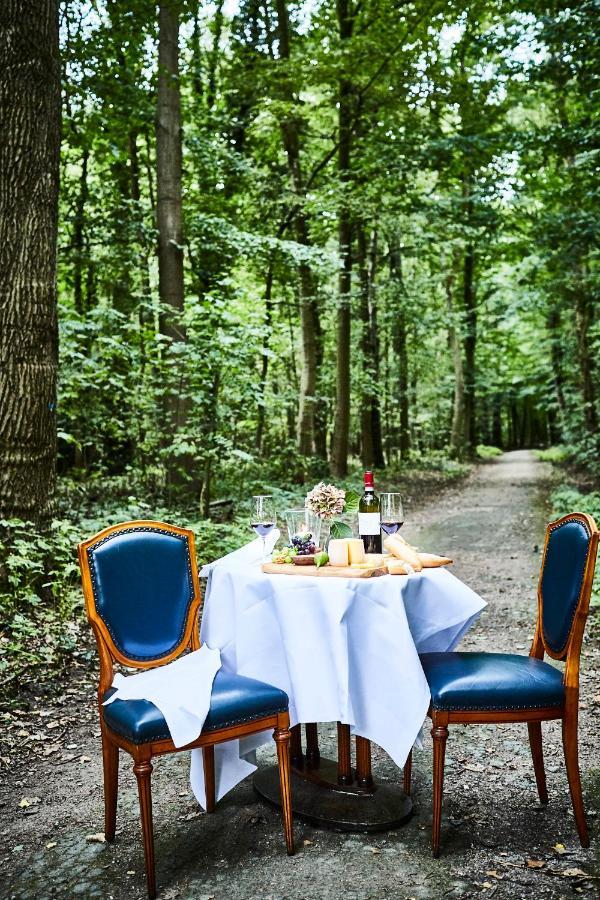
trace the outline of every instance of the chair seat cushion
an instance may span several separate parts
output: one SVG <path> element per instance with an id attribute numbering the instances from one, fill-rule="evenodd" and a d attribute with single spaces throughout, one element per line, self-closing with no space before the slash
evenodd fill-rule
<path id="1" fill-rule="evenodd" d="M 288 710 L 288 696 L 284 691 L 260 681 L 219 670 L 213 682 L 210 709 L 205 721 L 203 733 L 243 723 Z M 102 708 L 105 723 L 112 730 L 136 745 L 171 737 L 165 720 L 159 709 L 151 702 L 144 700 L 117 700 Z M 106 700 L 113 691 L 112 687 L 104 696 Z"/>
<path id="2" fill-rule="evenodd" d="M 474 710 L 520 710 L 559 706 L 565 701 L 562 673 L 542 660 L 513 654 L 452 652 L 422 653 L 420 659 L 431 692 L 433 708 L 447 711 Z"/>

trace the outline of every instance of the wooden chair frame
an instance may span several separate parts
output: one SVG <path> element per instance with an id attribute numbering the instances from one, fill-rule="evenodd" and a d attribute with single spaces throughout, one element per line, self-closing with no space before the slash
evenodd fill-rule
<path id="1" fill-rule="evenodd" d="M 547 804 L 548 798 L 543 755 L 541 721 L 562 719 L 562 737 L 568 781 L 576 825 L 582 847 L 589 847 L 589 838 L 583 803 L 578 756 L 578 718 L 580 655 L 586 621 L 588 615 L 600 534 L 592 516 L 577 512 L 566 515 L 547 526 L 537 597 L 538 611 L 536 627 L 529 656 L 542 660 L 545 652 L 550 658 L 566 662 L 563 677 L 565 698 L 563 706 L 522 710 L 494 710 L 446 711 L 429 708 L 428 715 L 432 719 L 433 755 L 433 805 L 432 844 L 433 856 L 439 856 L 445 755 L 449 724 L 527 723 L 532 758 L 540 803 Z M 581 523 L 588 533 L 589 542 L 583 579 L 568 638 L 560 652 L 554 652 L 547 646 L 542 625 L 542 579 L 550 534 L 555 528 L 572 521 Z M 412 752 L 404 767 L 404 790 L 410 795 L 412 763 Z"/>
<path id="2" fill-rule="evenodd" d="M 202 748 L 208 814 L 215 809 L 215 786 L 214 745 L 273 728 L 278 758 L 285 841 L 288 855 L 294 852 L 290 772 L 290 740 L 289 715 L 287 711 L 261 717 L 246 723 L 209 731 L 184 747 L 176 748 L 170 738 L 139 744 L 132 743 L 106 726 L 102 712 L 103 695 L 112 686 L 115 661 L 132 668 L 148 669 L 171 662 L 187 649 L 196 650 L 200 647 L 198 620 L 201 598 L 193 533 L 186 529 L 156 521 L 137 520 L 108 527 L 77 546 L 86 612 L 97 642 L 100 661 L 98 698 L 102 743 L 105 813 L 105 839 L 111 843 L 115 837 L 118 784 L 119 748 L 130 754 L 134 761 L 133 769 L 138 787 L 148 893 L 150 898 L 156 897 L 156 889 L 151 789 L 152 759 L 157 756 L 198 748 Z M 187 539 L 192 566 L 193 598 L 188 611 L 183 637 L 176 648 L 159 660 L 141 661 L 127 657 L 117 648 L 109 631 L 96 608 L 88 554 L 89 548 L 117 533 L 132 529 L 141 530 L 145 528 L 180 535 Z"/>

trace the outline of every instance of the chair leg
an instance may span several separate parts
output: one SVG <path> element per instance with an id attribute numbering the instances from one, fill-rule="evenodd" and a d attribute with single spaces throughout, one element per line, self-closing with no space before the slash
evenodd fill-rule
<path id="1" fill-rule="evenodd" d="M 214 746 L 207 746 L 203 748 L 203 760 L 206 800 L 206 813 L 212 813 L 215 808 L 215 774 L 214 751 Z"/>
<path id="2" fill-rule="evenodd" d="M 434 858 L 440 855 L 440 841 L 444 772 L 445 753 L 448 730 L 446 724 L 438 723 L 434 719 L 431 733 L 433 738 L 433 811 L 432 834 L 432 849 Z"/>
<path id="3" fill-rule="evenodd" d="M 156 889 L 152 811 L 151 784 L 151 775 L 153 768 L 149 757 L 136 760 L 133 769 L 137 780 L 144 848 L 148 895 L 151 900 L 156 897 Z"/>
<path id="4" fill-rule="evenodd" d="M 542 804 L 548 804 L 548 798 L 543 753 L 541 722 L 529 722 L 528 727 L 529 739 L 534 769 L 539 799 Z"/>
<path id="5" fill-rule="evenodd" d="M 562 722 L 562 731 L 564 754 L 571 797 L 577 829 L 582 847 L 588 848 L 590 844 L 583 803 L 578 756 L 578 725 L 577 714 L 573 715 L 566 714 Z"/>
<path id="6" fill-rule="evenodd" d="M 103 781 L 104 785 L 105 819 L 104 833 L 107 842 L 111 842 L 115 839 L 118 782 L 119 749 L 109 738 L 102 728 Z"/>
<path id="7" fill-rule="evenodd" d="M 412 749 L 409 753 L 404 765 L 403 774 L 403 785 L 404 793 L 409 797 L 411 793 L 412 759 Z"/>
<path id="8" fill-rule="evenodd" d="M 286 846 L 288 855 L 292 855 L 294 851 L 293 824 L 291 797 L 290 764 L 290 742 L 291 734 L 289 728 L 277 727 L 274 732 L 274 738 L 277 748 L 282 809 Z"/>

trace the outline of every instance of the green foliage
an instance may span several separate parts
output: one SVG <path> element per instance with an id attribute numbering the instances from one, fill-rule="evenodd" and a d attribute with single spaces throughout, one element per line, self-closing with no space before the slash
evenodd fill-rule
<path id="1" fill-rule="evenodd" d="M 563 484 L 552 493 L 551 500 L 552 518 L 556 519 L 571 512 L 581 512 L 589 514 L 595 519 L 596 523 L 600 523 L 600 491 L 582 493 L 576 488 L 567 484 Z M 594 582 L 592 604 L 596 611 L 597 616 L 600 609 L 600 566 L 597 566 Z"/>
<path id="2" fill-rule="evenodd" d="M 502 455 L 503 451 L 498 447 L 480 444 L 476 448 L 476 454 L 479 459 L 486 460 L 490 460 Z"/>
<path id="3" fill-rule="evenodd" d="M 557 464 L 562 464 L 572 461 L 578 453 L 574 447 L 567 445 L 557 445 L 547 448 L 534 450 L 535 455 L 542 461 Z"/>

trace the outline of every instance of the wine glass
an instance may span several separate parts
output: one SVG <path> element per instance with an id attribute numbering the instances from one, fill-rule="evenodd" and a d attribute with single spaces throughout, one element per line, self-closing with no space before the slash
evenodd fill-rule
<path id="1" fill-rule="evenodd" d="M 262 562 L 266 562 L 266 538 L 276 526 L 276 514 L 273 499 L 271 495 L 257 495 L 252 497 L 252 509 L 251 526 L 256 533 L 262 540 L 263 549 L 262 556 Z"/>
<path id="2" fill-rule="evenodd" d="M 388 536 L 397 533 L 404 523 L 404 514 L 401 494 L 396 492 L 385 492 L 380 494 L 380 504 L 381 528 Z"/>

